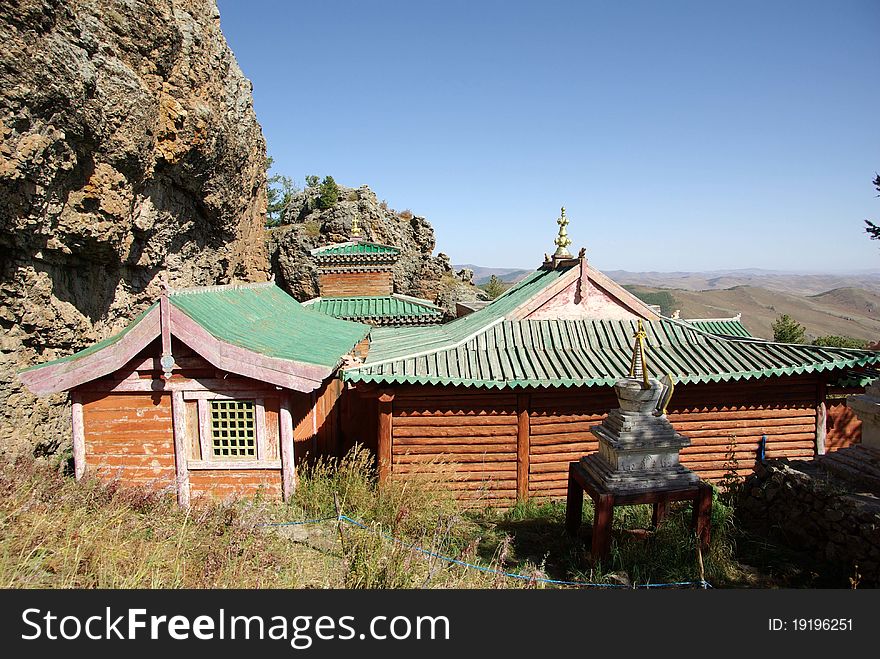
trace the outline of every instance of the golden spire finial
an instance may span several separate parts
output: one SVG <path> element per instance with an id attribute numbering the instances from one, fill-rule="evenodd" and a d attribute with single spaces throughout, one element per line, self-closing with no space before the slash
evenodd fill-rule
<path id="1" fill-rule="evenodd" d="M 352 220 L 351 234 L 352 238 L 356 238 L 360 237 L 360 229 L 358 223 L 358 218 L 356 214 Z"/>
<path id="2" fill-rule="evenodd" d="M 566 228 L 569 222 L 569 221 L 565 214 L 565 208 L 561 207 L 561 216 L 557 220 L 559 227 L 558 235 L 554 241 L 557 246 L 557 248 L 554 254 L 554 258 L 573 258 L 567 247 L 573 242 L 568 238 Z"/>
<path id="3" fill-rule="evenodd" d="M 645 355 L 645 341 L 647 334 L 643 326 L 641 319 L 638 319 L 637 332 L 633 335 L 635 340 L 633 348 L 633 352 L 631 360 L 630 377 L 642 379 L 646 389 L 649 385 L 649 379 Z"/>

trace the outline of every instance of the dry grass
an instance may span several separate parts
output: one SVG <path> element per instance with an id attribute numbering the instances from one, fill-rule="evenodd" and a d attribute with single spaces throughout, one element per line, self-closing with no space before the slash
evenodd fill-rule
<path id="1" fill-rule="evenodd" d="M 0 586 L 16 588 L 426 588 L 515 588 L 552 586 L 531 579 L 513 579 L 456 565 L 431 555 L 438 554 L 493 569 L 532 577 L 608 583 L 687 581 L 700 578 L 693 535 L 689 527 L 690 508 L 676 509 L 656 533 L 634 532 L 630 529 L 647 526 L 650 516 L 645 506 L 617 510 L 612 558 L 608 565 L 591 565 L 586 552 L 592 510 L 587 500 L 581 537 L 573 542 L 564 532 L 564 503 L 531 501 L 507 511 L 466 509 L 449 495 L 444 482 L 451 477 L 451 467 L 433 464 L 421 476 L 380 487 L 375 483 L 372 454 L 358 448 L 341 460 L 325 460 L 300 470 L 296 495 L 289 505 L 257 499 L 225 503 L 199 501 L 188 511 L 181 511 L 170 494 L 158 494 L 88 479 L 78 482 L 54 469 L 25 461 L 0 467 Z M 736 561 L 732 509 L 718 500 L 713 511 L 713 544 L 703 557 L 706 578 L 716 585 L 748 585 L 748 572 Z M 344 515 L 363 522 L 364 527 L 330 521 L 307 525 L 266 525 L 335 515 L 337 504 Z"/>

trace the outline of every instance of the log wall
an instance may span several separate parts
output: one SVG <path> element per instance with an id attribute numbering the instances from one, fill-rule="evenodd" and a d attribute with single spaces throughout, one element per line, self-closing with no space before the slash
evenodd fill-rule
<path id="1" fill-rule="evenodd" d="M 110 394 L 89 393 L 83 395 L 83 412 L 86 462 L 89 472 L 104 480 L 118 479 L 128 485 L 145 487 L 152 489 L 175 488 L 175 464 L 172 425 L 171 396 L 145 393 Z"/>
<path id="2" fill-rule="evenodd" d="M 448 389 L 412 388 L 395 392 L 393 407 L 392 473 L 403 477 L 432 469 L 431 464 L 440 461 L 456 464 L 454 472 L 448 486 L 461 497 L 475 502 L 484 501 L 496 503 L 510 502 L 516 500 L 517 474 L 517 394 L 462 392 Z"/>
<path id="3" fill-rule="evenodd" d="M 323 272 L 319 274 L 319 287 L 320 295 L 324 297 L 371 296 L 387 296 L 393 293 L 393 274 L 390 269 L 386 271 L 340 272 Z"/>
<path id="4" fill-rule="evenodd" d="M 391 443 L 392 475 L 407 476 L 434 462 L 452 463 L 455 476 L 449 487 L 464 497 L 503 502 L 530 497 L 563 498 L 566 492 L 568 463 L 598 449 L 591 430 L 617 402 L 611 387 L 528 391 L 515 393 L 448 387 L 393 387 Z M 675 390 L 668 416 L 674 427 L 692 441 L 681 453 L 681 462 L 709 481 L 717 481 L 734 474 L 742 477 L 754 470 L 762 437 L 766 437 L 765 457 L 809 458 L 815 455 L 820 384 L 817 377 L 785 377 L 754 382 L 681 385 Z"/>

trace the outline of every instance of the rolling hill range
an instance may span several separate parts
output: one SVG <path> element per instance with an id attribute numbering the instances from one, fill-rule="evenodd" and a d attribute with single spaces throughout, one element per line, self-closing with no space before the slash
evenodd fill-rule
<path id="1" fill-rule="evenodd" d="M 742 286 L 752 286 L 795 295 L 815 295 L 836 289 L 850 288 L 861 289 L 880 294 L 880 270 L 843 274 L 797 273 L 756 269 L 742 269 L 705 272 L 633 272 L 618 270 L 604 271 L 608 276 L 618 283 L 696 291 L 721 290 Z"/>
<path id="2" fill-rule="evenodd" d="M 665 291 L 672 295 L 683 318 L 731 317 L 741 312 L 744 325 L 757 337 L 772 338 L 771 324 L 782 314 L 788 314 L 804 326 L 809 340 L 824 335 L 838 335 L 874 341 L 880 339 L 880 293 L 864 289 L 848 287 L 834 289 L 814 295 L 791 294 L 756 286 L 738 286 L 721 290 L 703 290 L 699 291 L 642 286 L 627 286 L 635 293 L 655 293 Z"/>

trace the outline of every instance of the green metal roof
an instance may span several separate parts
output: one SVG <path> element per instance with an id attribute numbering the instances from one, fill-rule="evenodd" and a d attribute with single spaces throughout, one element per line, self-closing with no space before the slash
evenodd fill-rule
<path id="1" fill-rule="evenodd" d="M 729 318 L 727 319 L 687 319 L 686 322 L 703 331 L 713 334 L 728 336 L 744 337 L 749 338 L 753 336 L 745 327 L 739 318 Z"/>
<path id="2" fill-rule="evenodd" d="M 376 322 L 423 323 L 439 322 L 443 317 L 444 313 L 443 309 L 427 301 L 403 296 L 390 295 L 392 296 L 350 297 L 322 297 L 304 304 L 307 309 L 317 311 L 338 318 L 353 320 L 365 319 Z"/>
<path id="3" fill-rule="evenodd" d="M 405 357 L 415 352 L 422 352 L 434 349 L 440 349 L 464 340 L 488 325 L 501 319 L 565 274 L 570 268 L 557 270 L 537 270 L 498 297 L 485 307 L 468 315 L 441 325 L 422 327 L 378 327 L 372 330 L 370 354 L 386 359 Z"/>
<path id="4" fill-rule="evenodd" d="M 331 368 L 335 368 L 346 354 L 369 333 L 370 326 L 333 318 L 307 309 L 275 285 L 268 284 L 197 288 L 178 291 L 169 296 L 170 303 L 192 319 L 213 336 L 222 341 L 268 356 Z M 62 358 L 36 365 L 19 372 L 25 372 L 63 363 L 73 363 L 113 345 L 140 323 L 149 312 L 159 304 L 156 303 L 140 314 L 122 331 L 85 349 Z"/>
<path id="5" fill-rule="evenodd" d="M 322 366 L 335 367 L 345 355 L 369 333 L 369 326 L 338 319 L 307 309 L 275 285 L 220 287 L 213 289 L 177 292 L 169 297 L 171 304 L 183 312 L 216 338 L 264 355 Z"/>
<path id="6" fill-rule="evenodd" d="M 415 343 L 412 331 L 379 328 L 375 331 L 366 364 L 343 371 L 343 380 L 355 382 L 462 385 L 487 388 L 594 386 L 610 385 L 628 373 L 636 322 L 627 320 L 510 320 L 493 320 L 460 342 L 429 340 Z M 648 371 L 658 377 L 670 372 L 681 383 L 729 381 L 825 371 L 880 363 L 880 353 L 861 350 L 775 343 L 756 339 L 736 339 L 712 335 L 694 329 L 682 321 L 665 320 L 644 322 L 648 337 Z M 461 320 L 467 320 L 483 312 L 478 312 Z"/>
<path id="7" fill-rule="evenodd" d="M 836 386 L 846 388 L 863 388 L 867 386 L 872 382 L 880 377 L 880 370 L 871 368 L 862 370 L 846 370 L 841 373 L 841 377 L 833 383 Z"/>
<path id="8" fill-rule="evenodd" d="M 314 249 L 310 252 L 316 256 L 341 256 L 364 255 L 387 255 L 392 256 L 400 253 L 400 249 L 395 247 L 391 246 L 368 242 L 362 242 L 358 241 L 330 245 Z"/>

